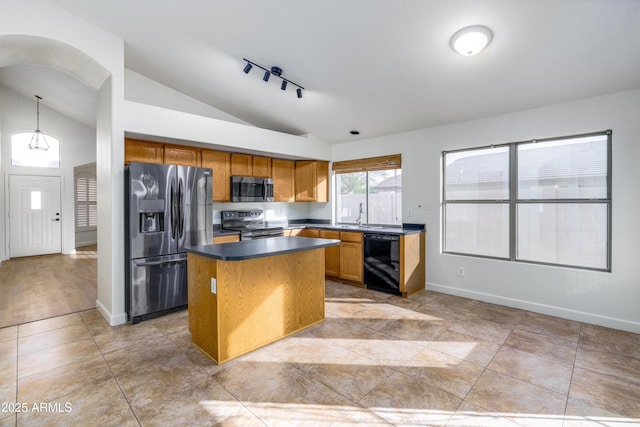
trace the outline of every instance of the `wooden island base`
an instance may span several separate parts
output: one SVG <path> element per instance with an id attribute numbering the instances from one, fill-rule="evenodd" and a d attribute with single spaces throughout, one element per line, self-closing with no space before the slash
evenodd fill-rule
<path id="1" fill-rule="evenodd" d="M 239 356 L 324 320 L 325 283 L 324 276 L 324 249 L 307 250 L 252 259 L 225 261 L 192 253 L 188 253 L 188 303 L 189 325 L 193 343 L 219 364 Z"/>

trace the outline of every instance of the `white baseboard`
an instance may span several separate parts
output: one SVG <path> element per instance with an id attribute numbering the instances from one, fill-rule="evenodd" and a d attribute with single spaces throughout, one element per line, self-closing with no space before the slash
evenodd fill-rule
<path id="1" fill-rule="evenodd" d="M 640 322 L 633 321 L 559 307 L 517 299 L 460 288 L 427 282 L 427 290 L 458 296 L 501 305 L 572 320 L 636 333 L 640 333 Z"/>
<path id="2" fill-rule="evenodd" d="M 113 316 L 100 301 L 96 299 L 96 308 L 108 322 L 110 326 L 115 326 L 124 324 L 127 322 L 127 318 L 126 313 L 118 314 Z"/>

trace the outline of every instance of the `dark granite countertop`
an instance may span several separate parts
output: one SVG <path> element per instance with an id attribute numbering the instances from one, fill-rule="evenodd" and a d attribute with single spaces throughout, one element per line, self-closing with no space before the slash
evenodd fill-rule
<path id="1" fill-rule="evenodd" d="M 249 240 L 231 243 L 194 246 L 185 249 L 189 252 L 218 260 L 231 261 L 237 261 L 277 255 L 307 250 L 324 248 L 341 244 L 339 240 L 301 237 L 275 237 L 263 239 Z"/>
<path id="2" fill-rule="evenodd" d="M 370 233 L 405 235 L 417 233 L 421 232 L 425 232 L 425 227 L 421 224 L 406 224 L 401 227 L 393 227 L 373 226 L 361 225 L 363 226 L 340 224 L 336 224 L 312 222 L 294 222 L 290 221 L 286 229 L 303 228 L 309 228 L 324 229 L 338 231 L 350 231 Z"/>

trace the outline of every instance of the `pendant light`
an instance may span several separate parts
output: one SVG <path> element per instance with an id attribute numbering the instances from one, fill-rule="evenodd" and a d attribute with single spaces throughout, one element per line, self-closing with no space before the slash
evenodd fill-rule
<path id="1" fill-rule="evenodd" d="M 45 151 L 49 149 L 49 145 L 46 139 L 44 134 L 40 131 L 39 124 L 39 103 L 42 98 L 35 94 L 37 110 L 37 127 L 33 134 L 33 135 L 28 146 L 30 150 L 31 149 L 43 150 Z"/>

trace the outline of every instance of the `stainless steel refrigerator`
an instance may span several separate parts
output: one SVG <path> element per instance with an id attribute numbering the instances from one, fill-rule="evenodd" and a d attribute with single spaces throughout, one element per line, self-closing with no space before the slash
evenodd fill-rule
<path id="1" fill-rule="evenodd" d="M 131 163 L 125 169 L 125 306 L 129 322 L 136 323 L 147 318 L 185 307 L 187 303 L 187 258 L 185 247 L 212 243 L 212 169 L 141 163 Z"/>

